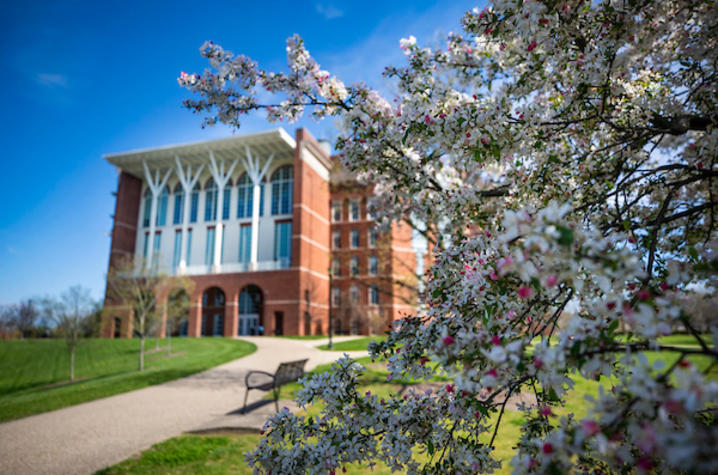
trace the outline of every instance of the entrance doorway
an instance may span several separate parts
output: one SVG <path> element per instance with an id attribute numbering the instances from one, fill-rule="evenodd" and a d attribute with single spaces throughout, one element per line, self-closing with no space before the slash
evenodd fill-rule
<path id="1" fill-rule="evenodd" d="M 202 319 L 201 332 L 202 336 L 223 336 L 224 332 L 225 296 L 224 292 L 219 287 L 212 287 L 203 292 L 202 305 Z"/>
<path id="2" fill-rule="evenodd" d="M 260 334 L 260 328 L 262 325 L 261 310 L 262 293 L 258 286 L 250 285 L 243 288 L 239 294 L 238 309 L 238 335 L 256 335 Z"/>
<path id="3" fill-rule="evenodd" d="M 278 311 L 276 312 L 275 313 L 275 335 L 283 335 L 283 312 Z"/>

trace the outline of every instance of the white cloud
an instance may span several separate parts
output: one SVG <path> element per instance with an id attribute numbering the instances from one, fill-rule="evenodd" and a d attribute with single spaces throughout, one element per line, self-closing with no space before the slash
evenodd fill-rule
<path id="1" fill-rule="evenodd" d="M 342 17 L 345 13 L 343 11 L 332 5 L 315 4 L 316 11 L 326 19 L 329 20 L 336 18 Z"/>
<path id="2" fill-rule="evenodd" d="M 38 73 L 35 77 L 35 81 L 39 84 L 45 87 L 52 88 L 56 88 L 58 87 L 67 88 L 68 86 L 67 76 L 61 74 L 43 73 Z"/>

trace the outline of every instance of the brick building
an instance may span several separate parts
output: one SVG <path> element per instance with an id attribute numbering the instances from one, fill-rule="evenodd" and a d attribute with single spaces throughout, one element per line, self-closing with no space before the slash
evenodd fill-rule
<path id="1" fill-rule="evenodd" d="M 181 335 L 194 336 L 255 334 L 261 326 L 266 334 L 327 334 L 331 314 L 333 333 L 364 333 L 386 329 L 390 322 L 413 309 L 416 281 L 416 260 L 409 227 L 398 226 L 382 236 L 375 231 L 367 203 L 372 187 L 362 187 L 329 156 L 327 145 L 318 143 L 305 129 L 298 129 L 294 138 L 281 129 L 248 135 L 106 155 L 108 161 L 117 167 L 119 175 L 109 265 L 112 270 L 123 259 L 134 259 L 137 266 L 147 266 L 154 272 L 187 277 L 195 283 L 190 296 L 190 312 L 176 331 Z M 126 306 L 107 303 L 102 332 L 105 337 L 126 337 L 132 335 L 132 322 Z M 158 303 L 163 306 L 173 289 L 157 291 Z"/>

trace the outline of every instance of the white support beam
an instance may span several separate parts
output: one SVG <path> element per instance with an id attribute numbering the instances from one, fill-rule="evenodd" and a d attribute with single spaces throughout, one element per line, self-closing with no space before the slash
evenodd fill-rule
<path id="1" fill-rule="evenodd" d="M 253 184 L 252 218 L 251 233 L 250 262 L 249 266 L 251 270 L 255 270 L 257 266 L 258 254 L 258 230 L 261 195 L 261 183 L 275 155 L 271 154 L 260 171 L 260 166 L 259 158 L 254 158 L 248 146 L 245 146 L 246 155 L 243 159 L 244 166 L 249 177 Z"/>
<path id="2" fill-rule="evenodd" d="M 180 253 L 179 273 L 184 273 L 187 266 L 186 258 L 188 251 L 188 244 L 187 239 L 189 218 L 190 213 L 191 195 L 193 189 L 197 182 L 204 167 L 202 163 L 193 174 L 191 165 L 187 165 L 186 172 L 183 168 L 179 157 L 175 154 L 175 159 L 177 167 L 177 173 L 184 192 L 182 228 L 181 235 L 181 243 L 182 247 Z"/>
<path id="3" fill-rule="evenodd" d="M 168 169 L 163 178 L 160 181 L 160 169 L 155 170 L 155 175 L 153 177 L 145 161 L 142 161 L 146 180 L 151 191 L 151 202 L 150 225 L 147 262 L 144 264 L 150 266 L 153 260 L 154 244 L 155 238 L 155 232 L 157 212 L 157 203 L 159 195 L 166 184 L 168 180 L 172 170 Z"/>
<path id="4" fill-rule="evenodd" d="M 217 206 L 216 219 L 217 225 L 215 229 L 215 238 L 213 262 L 214 269 L 218 270 L 221 263 L 221 249 L 223 242 L 222 238 L 223 230 L 222 217 L 224 201 L 224 189 L 232 174 L 239 160 L 235 160 L 225 173 L 225 164 L 224 160 L 219 160 L 219 166 L 212 151 L 209 151 L 210 161 L 210 171 L 217 186 Z"/>

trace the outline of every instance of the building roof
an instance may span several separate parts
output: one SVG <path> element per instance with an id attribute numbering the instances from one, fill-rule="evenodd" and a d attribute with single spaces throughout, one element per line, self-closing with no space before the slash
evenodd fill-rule
<path id="1" fill-rule="evenodd" d="M 245 146 L 249 148 L 253 156 L 264 158 L 274 154 L 275 159 L 291 158 L 297 143 L 282 127 L 273 130 L 244 135 L 240 135 L 227 138 L 164 146 L 103 155 L 106 160 L 126 172 L 141 178 L 144 178 L 143 160 L 152 168 L 164 169 L 176 167 L 175 156 L 179 157 L 183 164 L 194 164 L 206 163 L 209 159 L 209 151 L 213 152 L 216 159 L 232 160 L 246 156 Z"/>

